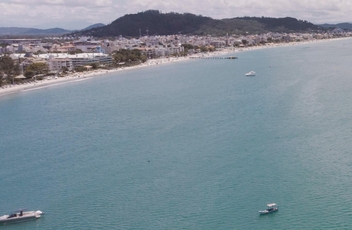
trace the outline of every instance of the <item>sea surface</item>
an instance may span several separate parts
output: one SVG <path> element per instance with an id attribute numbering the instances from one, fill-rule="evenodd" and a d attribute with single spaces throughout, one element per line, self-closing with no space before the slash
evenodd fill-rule
<path id="1" fill-rule="evenodd" d="M 254 50 L 229 54 L 239 56 L 236 60 L 207 59 L 193 60 L 118 72 L 82 81 L 0 97 L 0 215 L 22 208 L 46 212 L 42 218 L 30 222 L 1 226 L 0 229 L 63 229 L 67 230 L 108 229 L 196 230 L 273 229 L 352 229 L 352 38 L 274 48 Z M 257 213 L 273 201 L 280 207 L 278 212 L 262 217 Z M 245 78 L 245 73 L 254 70 L 258 75 Z"/>

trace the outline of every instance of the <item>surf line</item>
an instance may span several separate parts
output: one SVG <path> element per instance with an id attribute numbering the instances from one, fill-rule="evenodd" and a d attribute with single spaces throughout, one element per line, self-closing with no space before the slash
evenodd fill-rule
<path id="1" fill-rule="evenodd" d="M 39 89 L 51 87 L 65 84 L 69 83 L 82 81 L 90 79 L 91 78 L 86 78 L 82 79 L 78 79 L 73 81 L 62 82 L 64 83 L 49 84 L 41 86 L 35 87 L 35 86 L 32 88 L 26 89 L 21 90 L 23 91 L 28 91 L 37 90 Z"/>

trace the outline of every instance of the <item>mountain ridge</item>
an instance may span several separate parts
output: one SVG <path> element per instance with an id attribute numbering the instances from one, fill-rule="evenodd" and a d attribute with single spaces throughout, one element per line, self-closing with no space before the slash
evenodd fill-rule
<path id="1" fill-rule="evenodd" d="M 347 22 L 345 23 L 329 24 L 328 23 L 322 24 L 319 25 L 323 27 L 326 28 L 338 28 L 348 30 L 352 30 L 352 23 L 347 23 Z"/>
<path id="2" fill-rule="evenodd" d="M 324 28 L 304 20 L 300 20 L 289 17 L 281 18 L 259 17 L 241 17 L 226 19 L 213 19 L 209 17 L 187 13 L 180 14 L 175 12 L 163 13 L 157 10 L 149 10 L 133 14 L 127 14 L 115 20 L 111 23 L 105 26 L 75 33 L 78 35 L 90 35 L 95 37 L 118 36 L 120 35 L 134 37 L 145 35 L 168 35 L 172 34 L 205 35 L 248 34 L 271 32 L 304 32 L 318 30 L 323 30 Z"/>
<path id="3" fill-rule="evenodd" d="M 254 34 L 270 32 L 307 32 L 321 30 L 330 30 L 336 28 L 340 28 L 346 30 L 352 30 L 352 23 L 324 24 L 314 24 L 304 20 L 300 20 L 290 17 L 281 18 L 261 17 L 242 17 L 219 19 L 214 19 L 210 17 L 188 13 L 181 14 L 176 12 L 162 13 L 157 10 L 146 10 L 148 11 L 139 12 L 135 14 L 127 14 L 118 18 L 108 25 L 101 23 L 97 23 L 80 30 L 69 30 L 58 28 L 43 29 L 19 27 L 0 27 L 0 36 L 61 36 L 66 34 L 71 35 L 89 35 L 97 37 L 119 36 L 134 37 L 149 35 L 167 35 L 176 34 L 199 35 L 211 35 L 220 36 L 228 34 Z"/>
<path id="4" fill-rule="evenodd" d="M 71 33 L 75 31 L 80 31 L 89 30 L 95 28 L 101 27 L 106 25 L 102 23 L 96 23 L 80 30 L 67 30 L 62 28 L 58 28 L 40 29 L 36 28 L 18 27 L 0 27 L 0 36 L 42 36 L 47 35 L 60 36 L 62 35 Z"/>

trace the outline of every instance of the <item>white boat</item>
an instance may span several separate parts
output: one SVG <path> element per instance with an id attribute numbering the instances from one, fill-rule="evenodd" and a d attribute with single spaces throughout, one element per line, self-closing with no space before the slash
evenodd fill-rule
<path id="1" fill-rule="evenodd" d="M 26 211 L 25 209 L 21 209 L 11 213 L 8 215 L 6 215 L 0 216 L 0 224 L 13 223 L 20 222 L 37 219 L 41 217 L 44 213 L 43 212 L 39 210 L 35 211 Z"/>
<path id="2" fill-rule="evenodd" d="M 251 71 L 247 73 L 246 72 L 245 76 L 254 76 L 257 74 L 253 71 Z"/>
<path id="3" fill-rule="evenodd" d="M 278 206 L 274 203 L 270 203 L 272 204 L 267 204 L 267 209 L 260 211 L 258 212 L 262 215 L 263 214 L 267 214 L 272 213 L 278 211 Z"/>

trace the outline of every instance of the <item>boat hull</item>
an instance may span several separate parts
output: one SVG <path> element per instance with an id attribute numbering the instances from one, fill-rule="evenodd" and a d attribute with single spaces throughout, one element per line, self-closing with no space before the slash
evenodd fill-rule
<path id="1" fill-rule="evenodd" d="M 38 210 L 38 211 L 23 212 L 22 216 L 21 214 L 20 216 L 19 213 L 16 213 L 14 216 L 10 217 L 10 215 L 5 215 L 0 217 L 0 224 L 6 224 L 22 222 L 27 221 L 34 220 L 40 218 L 42 214 L 44 213 Z"/>
<path id="2" fill-rule="evenodd" d="M 250 72 L 245 74 L 245 76 L 255 76 L 257 74 L 253 71 Z"/>
<path id="3" fill-rule="evenodd" d="M 267 210 L 259 211 L 259 214 L 262 215 L 273 213 L 273 212 L 277 212 L 278 210 L 278 208 L 276 208 L 272 210 Z"/>

